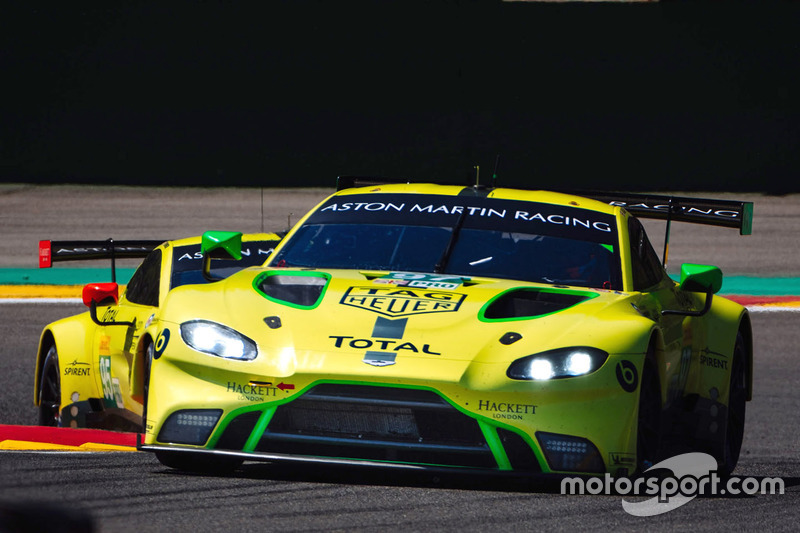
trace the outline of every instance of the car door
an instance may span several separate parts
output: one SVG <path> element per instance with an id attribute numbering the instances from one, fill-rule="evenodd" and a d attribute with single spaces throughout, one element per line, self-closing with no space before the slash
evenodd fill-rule
<path id="1" fill-rule="evenodd" d="M 128 284 L 124 295 L 116 306 L 110 306 L 101 317 L 101 321 L 110 325 L 102 325 L 98 328 L 97 343 L 98 365 L 105 409 L 119 409 L 132 412 L 137 415 L 141 415 L 142 409 L 141 403 L 131 398 L 129 378 L 139 338 L 149 320 L 155 313 L 159 304 L 163 252 L 160 248 L 155 248 L 145 259 L 135 272 Z"/>
<path id="2" fill-rule="evenodd" d="M 663 310 L 688 310 L 692 302 L 680 291 L 669 277 L 651 244 L 641 223 L 637 218 L 631 217 L 628 223 L 628 230 L 631 249 L 631 261 L 634 290 L 641 292 L 642 296 L 637 302 L 637 311 L 659 324 L 664 343 L 664 353 L 660 363 L 661 389 L 664 393 L 665 409 L 682 397 L 689 373 L 693 343 L 691 318 L 677 314 L 662 314 Z"/>

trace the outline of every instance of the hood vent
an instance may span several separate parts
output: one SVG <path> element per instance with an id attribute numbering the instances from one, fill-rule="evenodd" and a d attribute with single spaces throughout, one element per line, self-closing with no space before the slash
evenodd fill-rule
<path id="1" fill-rule="evenodd" d="M 281 304 L 302 309 L 312 309 L 318 306 L 321 301 L 330 277 L 326 273 L 310 272 L 268 272 L 254 279 L 254 288 L 267 299 Z"/>
<path id="2" fill-rule="evenodd" d="M 484 321 L 529 319 L 543 316 L 561 311 L 597 296 L 594 292 L 524 288 L 519 288 L 504 292 L 486 304 L 480 311 L 479 318 Z"/>

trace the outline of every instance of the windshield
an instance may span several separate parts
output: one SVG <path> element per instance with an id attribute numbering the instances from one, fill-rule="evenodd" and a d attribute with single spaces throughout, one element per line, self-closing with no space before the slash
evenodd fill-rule
<path id="1" fill-rule="evenodd" d="M 320 208 L 293 236 L 271 262 L 274 266 L 351 269 L 445 274 L 464 277 L 488 277 L 602 288 L 620 288 L 621 281 L 613 217 L 590 211 L 528 202 L 460 197 L 386 194 L 387 202 L 375 202 L 377 195 L 363 195 L 373 201 L 360 203 L 361 209 L 355 210 L 348 195 L 346 204 L 331 203 Z"/>
<path id="2" fill-rule="evenodd" d="M 208 283 L 202 273 L 203 256 L 200 244 L 174 247 L 172 265 L 171 288 L 189 284 L 201 284 Z M 216 278 L 225 278 L 245 268 L 263 264 L 272 252 L 279 240 L 270 241 L 245 241 L 242 245 L 242 256 L 241 260 L 227 259 L 213 259 L 211 263 L 211 271 Z"/>

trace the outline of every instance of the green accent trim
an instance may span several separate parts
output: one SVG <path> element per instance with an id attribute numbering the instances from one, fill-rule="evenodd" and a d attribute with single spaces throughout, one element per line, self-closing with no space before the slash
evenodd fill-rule
<path id="1" fill-rule="evenodd" d="M 329 380 L 323 379 L 315 381 L 300 389 L 288 398 L 265 403 L 258 406 L 249 406 L 237 409 L 228 414 L 208 441 L 207 448 L 213 448 L 228 425 L 234 418 L 246 412 L 265 409 L 245 445 L 243 451 L 253 452 L 262 435 L 267 428 L 278 407 L 299 398 L 309 390 L 314 387 L 321 384 L 364 385 L 403 389 L 423 390 L 432 392 L 443 399 L 459 412 L 475 420 L 478 424 L 497 463 L 500 470 L 513 470 L 497 433 L 497 427 L 519 434 L 532 450 L 544 473 L 549 467 L 536 441 L 532 436 L 517 428 L 502 422 L 498 422 L 463 408 L 436 389 L 432 387 L 420 385 L 400 385 L 385 383 L 378 383 L 354 380 Z M 383 460 L 371 460 L 375 462 L 384 462 L 388 464 L 420 464 L 453 468 L 471 468 L 455 465 L 449 465 L 430 463 L 417 463 Z M 351 457 L 339 457 L 340 459 L 359 460 Z M 316 456 L 315 457 L 328 458 L 328 456 Z"/>
<path id="2" fill-rule="evenodd" d="M 500 439 L 494 426 L 480 420 L 477 421 L 487 443 L 497 463 L 499 470 L 508 471 L 513 470 L 513 469 Z"/>
<path id="3" fill-rule="evenodd" d="M 274 406 L 267 408 L 262 414 L 255 426 L 253 431 L 244 446 L 243 451 L 248 452 L 253 452 L 275 413 L 277 409 L 278 405 L 274 405 Z"/>
<path id="4" fill-rule="evenodd" d="M 602 244 L 602 243 L 599 245 L 606 249 L 611 253 L 613 254 L 614 252 L 614 245 L 608 244 Z"/>
<path id="5" fill-rule="evenodd" d="M 323 299 L 328 287 L 331 278 L 330 274 L 324 272 L 310 271 L 270 271 L 265 272 L 254 278 L 252 285 L 256 291 L 269 301 L 282 305 L 302 310 L 312 310 L 319 306 Z M 305 306 L 278 299 L 270 296 L 261 290 L 260 285 L 265 279 L 274 276 L 284 276 L 313 277 L 324 278 L 326 281 L 317 300 L 313 305 Z"/>
<path id="6" fill-rule="evenodd" d="M 752 235 L 753 211 L 753 202 L 746 202 L 743 204 L 742 217 L 742 224 L 740 230 L 741 235 Z"/>
<path id="7" fill-rule="evenodd" d="M 547 316 L 564 311 L 581 303 L 599 296 L 599 293 L 579 290 L 526 287 L 515 287 L 504 291 L 488 301 L 480 310 L 478 314 L 478 319 L 482 322 L 492 323 L 499 322 L 510 322 L 535 319 Z M 542 314 L 519 317 L 498 319 L 490 319 L 485 317 L 485 310 L 497 300 L 503 297 L 508 293 L 521 290 L 524 291 L 585 296 L 586 300 L 581 301 L 557 311 Z"/>
<path id="8" fill-rule="evenodd" d="M 213 449 L 221 436 L 227 428 L 231 421 L 240 415 L 252 411 L 262 411 L 263 407 L 261 406 L 247 406 L 245 407 L 239 408 L 232 411 L 219 422 L 214 432 L 207 442 L 205 447 L 208 449 Z"/>

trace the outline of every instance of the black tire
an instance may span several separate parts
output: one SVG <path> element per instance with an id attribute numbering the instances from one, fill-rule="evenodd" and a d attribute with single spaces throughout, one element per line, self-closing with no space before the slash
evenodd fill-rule
<path id="1" fill-rule="evenodd" d="M 737 338 L 731 365 L 729 401 L 728 403 L 725 434 L 715 456 L 717 460 L 719 473 L 723 476 L 729 476 L 737 465 L 743 441 L 746 411 L 747 391 L 746 349 L 744 339 L 740 331 Z"/>
<path id="2" fill-rule="evenodd" d="M 660 382 L 656 367 L 648 356 L 644 363 L 640 388 L 637 427 L 637 473 L 641 474 L 658 461 L 662 438 L 661 417 L 662 406 Z"/>
<path id="3" fill-rule="evenodd" d="M 142 431 L 144 434 L 147 430 L 147 413 L 151 368 L 155 353 L 155 348 L 152 339 L 149 339 L 148 343 L 145 348 L 144 353 L 145 357 L 144 361 L 143 376 L 143 399 L 142 422 Z"/>
<path id="4" fill-rule="evenodd" d="M 48 350 L 42 367 L 41 376 L 39 387 L 39 425 L 46 426 L 57 427 L 61 425 L 61 395 L 60 372 L 57 350 L 54 344 Z"/>
<path id="5" fill-rule="evenodd" d="M 214 474 L 218 475 L 230 473 L 240 466 L 244 460 L 235 457 L 217 456 L 209 454 L 203 454 L 187 452 L 175 452 L 160 450 L 155 452 L 156 458 L 165 466 L 183 471 L 204 474 Z"/>

